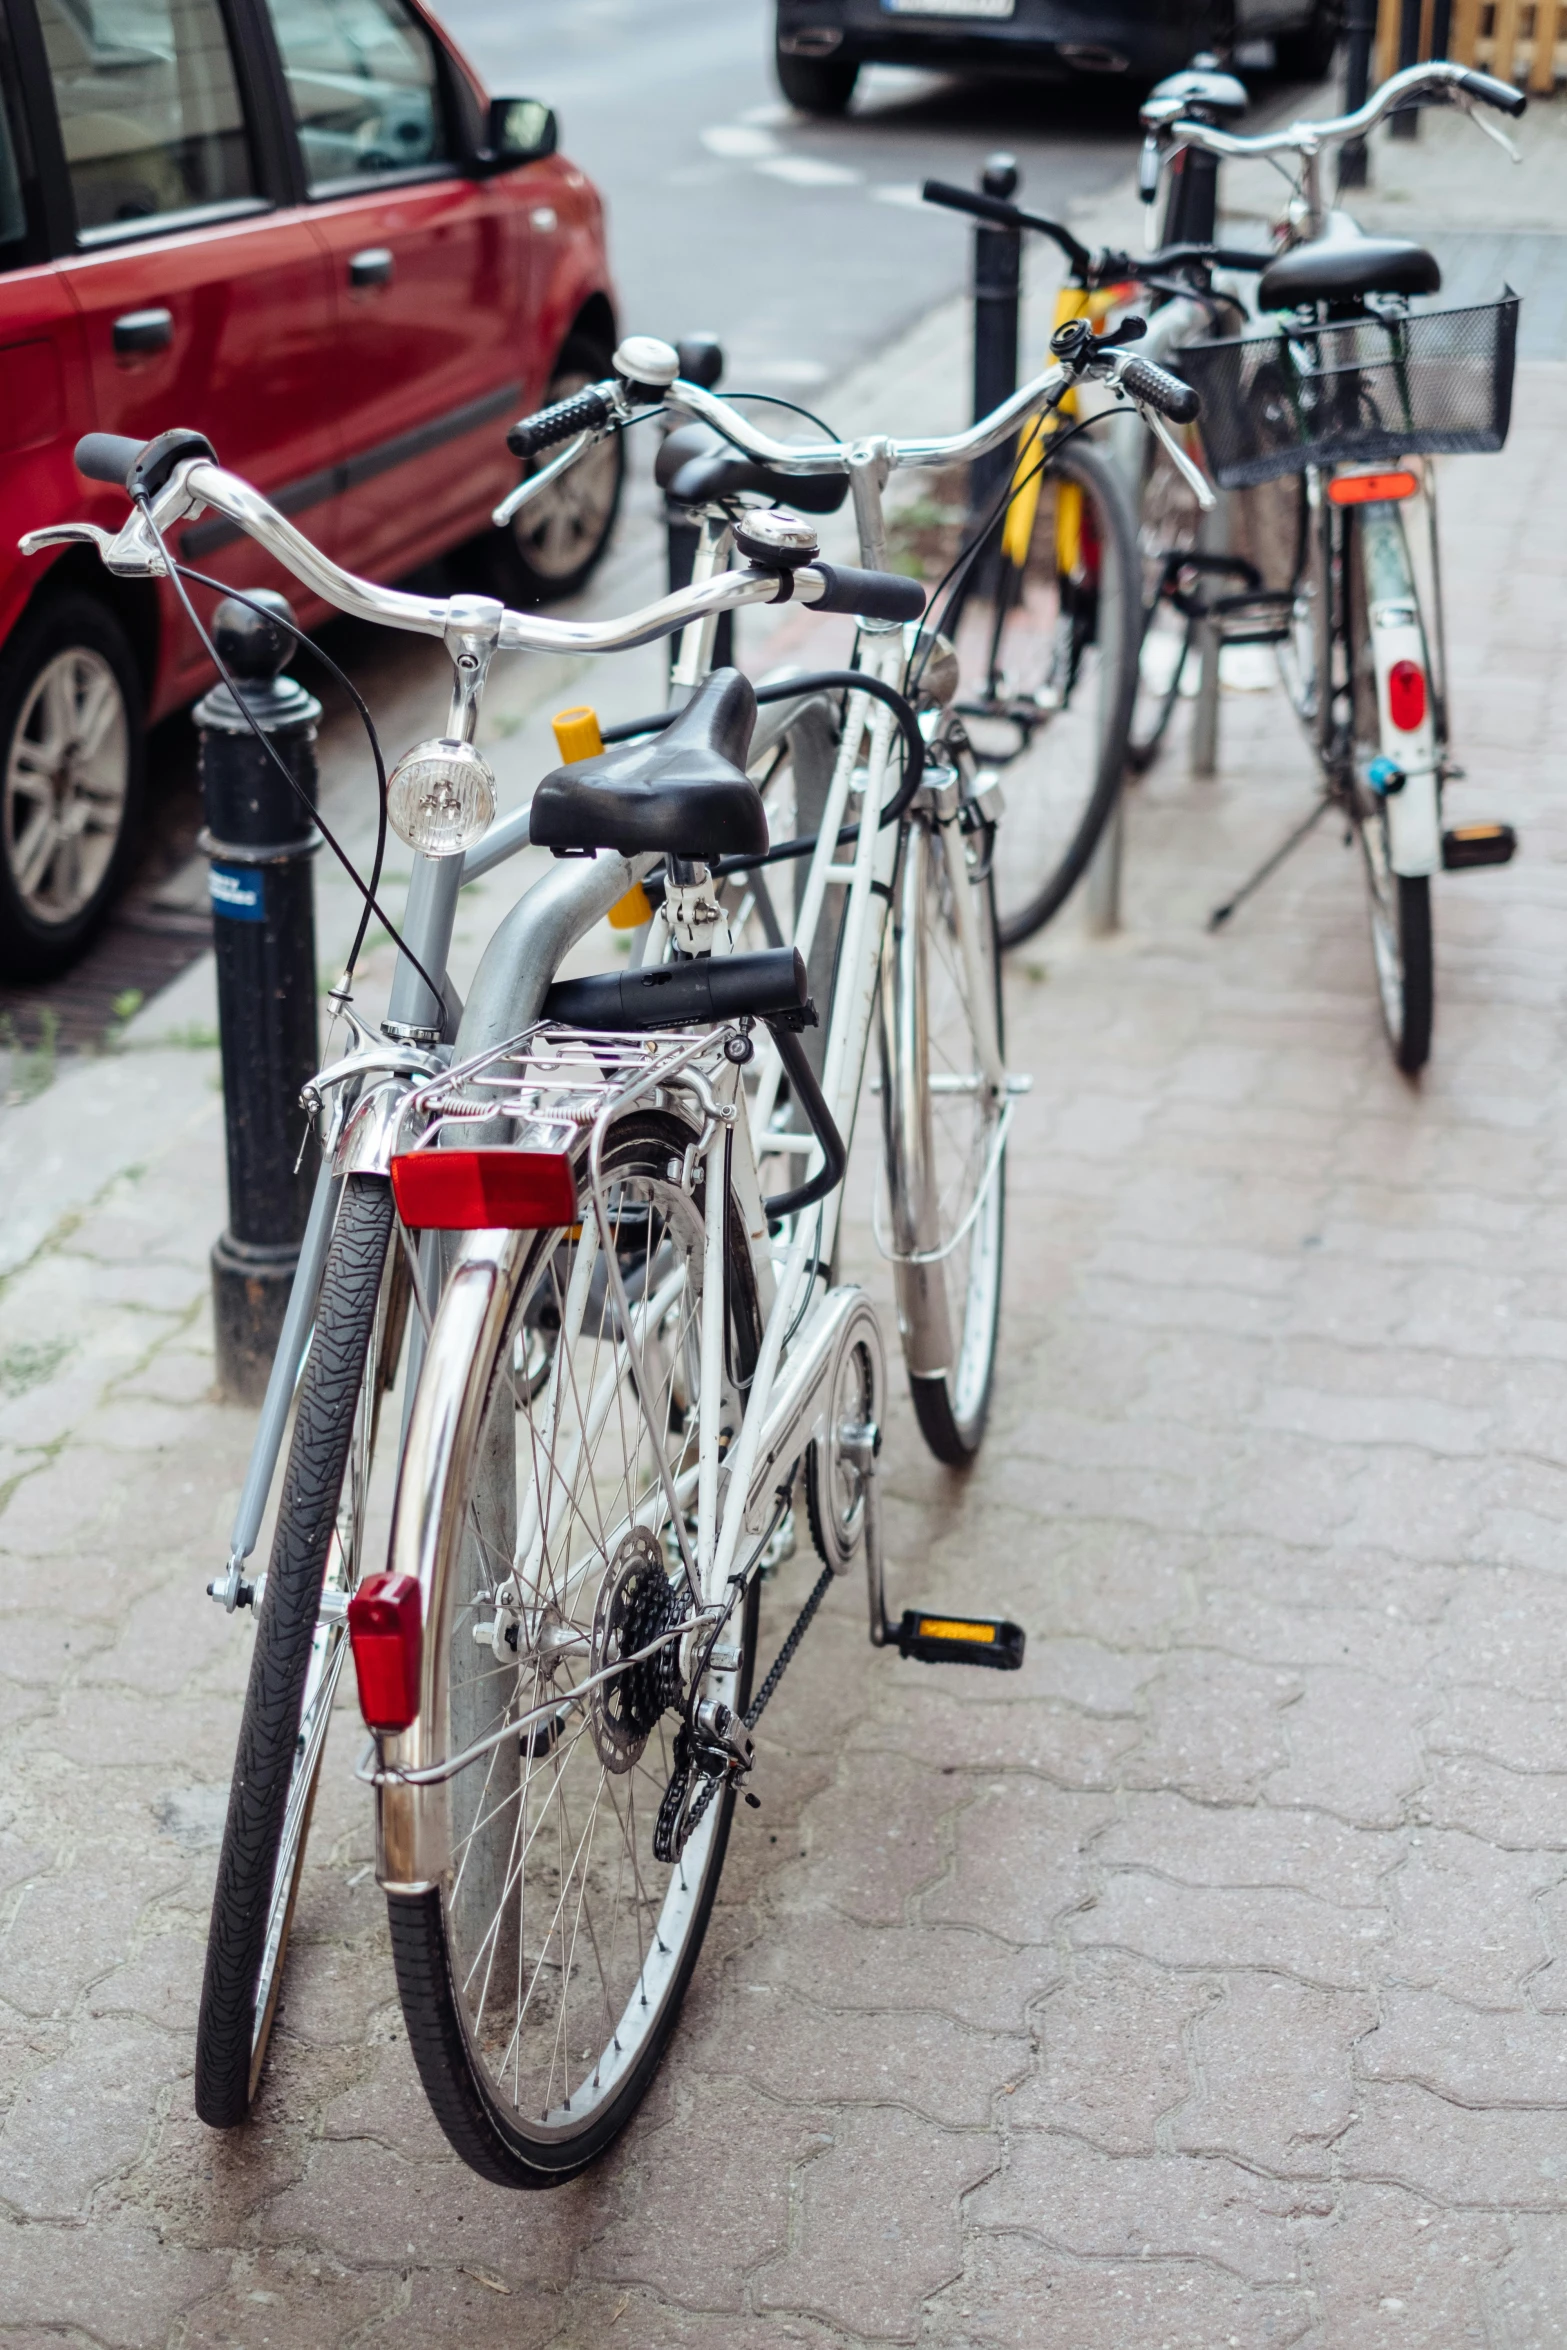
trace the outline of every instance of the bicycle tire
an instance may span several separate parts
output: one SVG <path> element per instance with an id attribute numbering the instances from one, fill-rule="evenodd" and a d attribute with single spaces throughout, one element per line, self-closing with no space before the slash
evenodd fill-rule
<path id="1" fill-rule="evenodd" d="M 884 1137 L 900 1334 L 915 1415 L 927 1448 L 948 1467 L 967 1467 L 980 1447 L 988 1415 L 997 1345 L 1005 1230 L 1005 1141 L 996 1129 L 1006 1110 L 984 1083 L 977 1027 L 951 901 L 950 854 L 965 860 L 961 875 L 976 913 L 998 1044 L 1003 1034 L 993 867 L 994 836 L 985 844 L 983 872 L 971 883 L 966 861 L 978 836 L 944 826 L 939 844 L 925 825 L 911 827 L 894 902 L 891 983 L 884 995 L 882 1090 Z M 937 1100 L 957 1105 L 938 1118 Z M 946 1079 L 951 1091 L 939 1091 L 932 1078 Z"/>
<path id="2" fill-rule="evenodd" d="M 599 1246 L 592 1202 L 583 1190 L 581 1233 L 520 1234 L 500 1258 L 503 1301 L 484 1322 L 491 1338 L 448 1360 L 438 1314 L 409 1432 L 408 1461 L 420 1460 L 423 1427 L 465 1431 L 435 1462 L 416 1502 L 448 1571 L 437 1573 L 427 1606 L 426 1657 L 444 1659 L 430 1735 L 436 1754 L 450 1754 L 514 1712 L 562 1698 L 552 1719 L 418 1794 L 451 1857 L 434 1885 L 387 1895 L 396 1977 L 412 2053 L 435 2118 L 458 2155 L 483 2178 L 517 2189 L 550 2188 L 580 2173 L 620 2134 L 638 2107 L 668 2046 L 702 1944 L 725 1857 L 735 1795 L 725 1786 L 666 1873 L 637 1824 L 637 1780 L 667 1790 L 673 1746 L 667 1689 L 648 1703 L 653 1717 L 629 1762 L 606 1763 L 599 1700 L 571 1698 L 572 1657 L 599 1653 L 628 1542 L 655 1537 L 675 1596 L 683 1590 L 644 1425 L 615 1356 L 620 1329 L 608 1291 L 579 1253 Z M 702 1217 L 678 1181 L 691 1127 L 667 1112 L 632 1112 L 605 1137 L 602 1168 L 631 1308 L 648 1303 L 640 1340 L 669 1413 L 678 1394 L 674 1363 L 686 1364 L 677 1470 L 689 1451 L 696 1407 L 689 1341 L 700 1298 Z M 732 1194 L 727 1207 L 726 1283 L 731 1301 L 726 1407 L 737 1413 L 759 1341 L 744 1220 Z M 515 1329 L 542 1289 L 558 1318 L 557 1369 L 537 1409 L 506 1377 Z M 515 1665 L 475 1638 L 501 1587 L 489 1579 L 502 1557 L 526 1580 L 540 1632 L 531 1649 L 518 1633 Z M 755 1578 L 739 1620 L 739 1663 L 712 1684 L 738 1712 L 749 1702 L 757 1617 Z M 610 1858 L 623 1872 L 630 1853 L 631 1892 L 606 1896 Z"/>
<path id="3" fill-rule="evenodd" d="M 1050 459 L 1043 486 L 1069 485 L 1081 493 L 1094 520 L 1081 537 L 1091 581 L 1068 582 L 1057 568 L 1057 497 L 1040 496 L 1022 570 L 1000 559 L 999 586 L 988 606 L 971 586 L 951 624 L 971 674 L 976 640 L 985 639 L 986 685 L 960 687 L 958 705 L 984 763 L 986 713 L 1007 723 L 1006 706 L 1023 713 L 1025 746 L 1004 759 L 1008 890 L 997 910 L 1000 944 L 1009 949 L 1036 934 L 1063 906 L 1081 879 L 1111 813 L 1124 777 L 1140 646 L 1141 610 L 1135 515 L 1117 469 L 1099 451 L 1075 440 Z M 1051 672 L 1037 688 L 1026 688 L 1031 658 L 1048 646 Z M 1085 691 L 1082 657 L 1091 647 L 1096 659 L 1093 695 Z M 1065 696 L 1053 714 L 1037 698 L 1040 692 Z M 969 576 L 978 582 L 987 568 L 981 562 Z"/>
<path id="4" fill-rule="evenodd" d="M 214 1894 L 196 2038 L 194 2099 L 198 2116 L 212 2127 L 230 2128 L 244 2121 L 257 2091 L 273 2025 L 325 1741 L 325 1729 L 301 1757 L 301 1724 L 326 1572 L 361 1398 L 373 1410 L 365 1376 L 392 1223 L 391 1187 L 383 1178 L 349 1177 L 330 1243 L 309 1353 L 306 1359 L 250 1671 Z M 308 1782 L 295 1796 L 299 1830 L 291 1851 L 284 1850 L 285 1824 L 301 1761 L 308 1765 Z M 334 1682 L 346 1652 L 341 1631 L 332 1643 Z M 281 1930 L 264 1980 L 270 1933 L 281 1906 Z"/>
<path id="5" fill-rule="evenodd" d="M 1128 767 L 1138 777 L 1149 769 L 1159 753 L 1179 696 L 1180 684 L 1193 650 L 1195 623 L 1178 612 L 1163 589 L 1168 558 L 1198 548 L 1202 514 L 1194 493 L 1163 447 L 1152 435 L 1142 435 L 1139 503 L 1136 521 L 1141 604 L 1138 666 L 1128 730 Z"/>

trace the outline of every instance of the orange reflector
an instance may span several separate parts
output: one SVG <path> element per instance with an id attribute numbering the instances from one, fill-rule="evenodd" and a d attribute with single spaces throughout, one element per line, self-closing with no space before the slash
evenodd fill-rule
<path id="1" fill-rule="evenodd" d="M 629 891 L 610 908 L 607 919 L 611 929 L 628 930 L 637 928 L 652 919 L 652 905 L 641 883 L 633 883 Z"/>
<path id="2" fill-rule="evenodd" d="M 921 1616 L 918 1622 L 918 1634 L 922 1637 L 957 1640 L 985 1644 L 993 1644 L 997 1637 L 997 1627 L 991 1623 L 961 1620 L 938 1619 Z"/>
<path id="3" fill-rule="evenodd" d="M 428 1149 L 400 1155 L 392 1160 L 391 1173 L 398 1213 L 409 1228 L 426 1230 L 531 1229 L 574 1224 L 577 1219 L 576 1183 L 567 1154 L 497 1147 L 474 1149 Z"/>
<path id="4" fill-rule="evenodd" d="M 1394 663 L 1388 674 L 1388 692 L 1389 714 L 1394 726 L 1402 731 L 1412 732 L 1422 724 L 1426 710 L 1426 683 L 1423 671 L 1415 662 L 1405 659 Z"/>
<path id="5" fill-rule="evenodd" d="M 558 713 L 552 722 L 558 748 L 563 762 L 570 764 L 601 755 L 605 748 L 596 711 L 590 706 L 579 706 Z"/>
<path id="6" fill-rule="evenodd" d="M 421 1590 L 414 1576 L 381 1574 L 368 1576 L 348 1602 L 348 1628 L 358 1681 L 361 1710 L 367 1727 L 383 1733 L 403 1732 L 418 1717 L 422 1652 Z"/>
<path id="7" fill-rule="evenodd" d="M 1331 502 L 1341 507 L 1374 502 L 1396 502 L 1416 493 L 1420 484 L 1412 472 L 1398 470 L 1390 472 L 1339 476 L 1329 484 L 1328 493 Z"/>

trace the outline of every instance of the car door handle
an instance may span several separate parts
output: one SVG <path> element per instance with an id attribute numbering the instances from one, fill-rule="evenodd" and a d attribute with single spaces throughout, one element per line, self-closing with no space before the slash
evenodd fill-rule
<path id="1" fill-rule="evenodd" d="M 365 248 L 351 256 L 348 266 L 350 287 L 358 289 L 389 285 L 395 273 L 395 257 L 390 249 L 383 247 Z"/>
<path id="2" fill-rule="evenodd" d="M 174 322 L 172 312 L 162 306 L 123 314 L 114 321 L 112 331 L 113 347 L 116 357 L 123 358 L 153 354 L 167 349 L 173 341 Z"/>

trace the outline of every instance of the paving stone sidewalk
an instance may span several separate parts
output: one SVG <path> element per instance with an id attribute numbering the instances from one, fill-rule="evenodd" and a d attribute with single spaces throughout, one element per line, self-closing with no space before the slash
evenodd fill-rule
<path id="1" fill-rule="evenodd" d="M 838 2350 L 896 2341 L 945 2350 L 1554 2350 L 1567 2341 L 1567 1583 L 1567 1090 L 1563 1070 L 1566 832 L 1557 753 L 1567 718 L 1567 367 L 1525 368 L 1508 451 L 1447 471 L 1456 721 L 1469 771 L 1454 812 L 1512 816 L 1525 842 L 1514 867 L 1439 883 L 1437 1048 L 1418 1087 L 1397 1078 L 1379 1032 L 1358 876 L 1324 830 L 1221 940 L 1202 917 L 1305 805 L 1307 766 L 1276 695 L 1226 693 L 1221 776 L 1190 781 L 1178 739 L 1131 806 L 1124 934 L 1091 943 L 1071 923 L 1015 958 L 1007 986 L 1011 1056 L 1036 1077 L 1013 1132 L 1006 1315 L 992 1436 L 966 1481 L 926 1462 L 900 1396 L 886 1438 L 896 1596 L 999 1608 L 1028 1625 L 1029 1664 L 1017 1679 L 942 1674 L 869 1654 L 858 1588 L 838 1588 L 765 1720 L 757 1813 L 743 1812 L 682 2032 L 639 2121 L 593 2174 L 547 2197 L 490 2190 L 449 2157 L 415 2083 L 396 2004 L 350 1708 L 333 1734 L 271 2067 L 253 2126 L 218 2138 L 191 2114 L 191 2019 L 249 1636 L 200 1596 L 222 1550 L 251 1424 L 211 1399 L 206 1252 L 222 1218 L 221 1130 L 205 1061 L 164 1048 L 64 1081 L 0 1141 L 32 1223 L 7 1237 L 0 1351 L 0 2345 L 481 2350 Z M 850 1265 L 885 1297 L 861 1149 Z M 802 1555 L 769 1593 L 776 1631 L 811 1579 Z"/>

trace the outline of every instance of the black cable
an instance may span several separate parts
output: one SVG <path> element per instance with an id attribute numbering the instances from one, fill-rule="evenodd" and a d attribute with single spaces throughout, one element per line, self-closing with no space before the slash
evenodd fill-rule
<path id="1" fill-rule="evenodd" d="M 320 662 L 352 700 L 364 725 L 375 766 L 378 790 L 377 840 L 368 893 L 355 937 L 344 966 L 344 986 L 351 980 L 367 933 L 374 893 L 378 890 L 383 869 L 388 823 L 388 783 L 384 757 L 369 709 L 355 685 L 330 656 L 294 622 L 260 603 L 257 599 L 185 564 L 176 566 L 181 576 L 240 603 L 286 630 L 299 646 Z"/>
<path id="2" fill-rule="evenodd" d="M 205 651 L 261 747 L 302 805 L 366 903 L 367 914 L 374 911 L 398 948 L 421 977 L 437 1007 L 444 1005 L 444 989 L 436 985 L 360 876 L 353 863 L 249 709 L 240 688 L 221 659 L 186 590 L 181 574 L 185 567 L 172 556 L 152 514 L 150 501 L 144 494 L 135 499 L 154 542 L 163 557 L 178 598 Z M 267 618 L 281 617 L 259 607 Z"/>
<path id="3" fill-rule="evenodd" d="M 730 402 L 749 401 L 778 407 L 794 414 L 811 423 L 831 441 L 836 441 L 840 438 L 823 419 L 799 404 L 775 395 L 738 391 L 727 391 L 718 396 Z M 732 446 L 742 446 L 737 442 L 731 441 Z"/>

